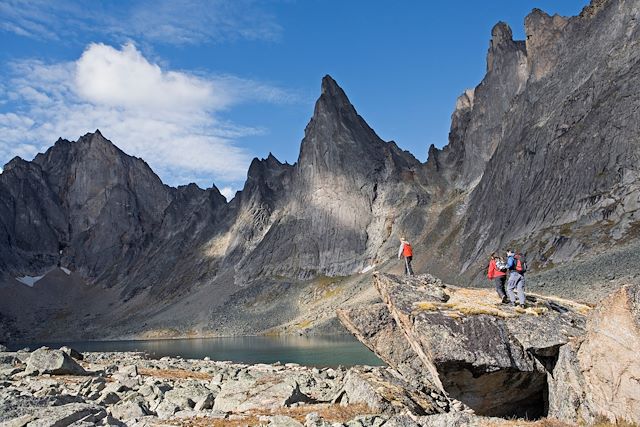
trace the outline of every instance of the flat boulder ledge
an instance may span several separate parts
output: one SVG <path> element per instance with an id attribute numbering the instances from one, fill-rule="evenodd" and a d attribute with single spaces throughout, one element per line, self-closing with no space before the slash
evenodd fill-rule
<path id="1" fill-rule="evenodd" d="M 359 309 L 343 310 L 338 313 L 339 318 L 354 335 L 412 383 L 423 382 L 424 386 L 448 397 L 450 404 L 447 411 L 471 409 L 480 415 L 492 416 L 536 418 L 547 414 L 547 376 L 555 365 L 560 347 L 571 339 L 584 333 L 585 316 L 590 307 L 576 303 L 550 297 L 532 296 L 525 310 L 500 304 L 498 298 L 492 290 L 463 288 L 447 285 L 431 275 L 404 277 L 375 273 L 374 284 L 385 304 L 370 307 L 369 311 Z M 386 309 L 394 323 L 391 327 L 388 320 L 382 328 L 396 328 L 401 332 L 393 339 L 377 339 L 382 332 L 372 325 L 371 318 L 384 318 Z M 411 352 L 420 362 L 411 360 Z"/>

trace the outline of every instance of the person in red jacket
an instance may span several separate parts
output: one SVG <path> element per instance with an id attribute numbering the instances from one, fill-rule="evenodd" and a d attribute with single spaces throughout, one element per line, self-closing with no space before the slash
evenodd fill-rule
<path id="1" fill-rule="evenodd" d="M 412 248 L 409 242 L 403 236 L 400 240 L 401 242 L 398 253 L 398 259 L 404 256 L 405 264 L 405 274 L 412 276 L 414 275 L 411 265 L 412 259 Z"/>
<path id="2" fill-rule="evenodd" d="M 496 291 L 501 299 L 503 304 L 507 304 L 509 301 L 506 294 L 505 290 L 506 276 L 506 267 L 504 262 L 494 251 L 491 255 L 489 263 L 487 276 L 489 280 L 494 281 Z"/>

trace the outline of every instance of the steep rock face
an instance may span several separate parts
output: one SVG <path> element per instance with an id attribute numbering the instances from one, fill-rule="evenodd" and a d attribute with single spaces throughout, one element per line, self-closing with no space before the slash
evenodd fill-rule
<path id="1" fill-rule="evenodd" d="M 421 230 L 424 226 L 424 219 L 415 220 L 429 200 L 419 162 L 410 154 L 401 150 L 392 142 L 383 142 L 358 114 L 342 90 L 331 77 L 327 76 L 322 81 L 322 93 L 316 104 L 313 116 L 305 131 L 299 158 L 292 171 L 278 172 L 279 166 L 267 163 L 266 168 L 274 179 L 264 180 L 269 196 L 265 195 L 261 186 L 252 186 L 243 191 L 242 197 L 255 198 L 255 192 L 270 203 L 262 204 L 266 209 L 243 208 L 238 215 L 245 216 L 248 209 L 259 213 L 268 229 L 255 248 L 241 264 L 247 270 L 242 273 L 248 280 L 263 275 L 280 275 L 290 277 L 308 278 L 318 274 L 343 275 L 354 273 L 364 266 L 366 260 L 375 258 L 381 249 L 387 249 L 397 243 L 389 239 L 393 229 L 407 231 Z M 285 182 L 286 187 L 272 188 L 271 183 Z"/>
<path id="2" fill-rule="evenodd" d="M 39 165 L 15 158 L 5 166 L 0 178 L 0 271 L 7 272 L 33 271 L 38 274 L 42 269 L 56 264 L 59 258 L 60 242 L 67 232 L 67 223 L 65 213 L 60 204 L 58 197 L 49 185 Z"/>
<path id="3" fill-rule="evenodd" d="M 513 40 L 511 28 L 505 23 L 501 22 L 494 26 L 487 56 L 487 73 L 482 82 L 473 90 L 467 90 L 458 98 L 452 120 L 449 136 L 449 144 L 439 151 L 432 146 L 429 150 L 429 158 L 426 165 L 428 176 L 438 182 L 444 179 L 445 189 L 465 189 L 482 176 L 486 163 L 492 156 L 500 139 L 500 124 L 512 101 L 525 87 L 529 72 L 525 42 Z"/>
<path id="4" fill-rule="evenodd" d="M 134 258 L 144 244 L 145 239 L 159 222 L 171 199 L 170 191 L 142 160 L 129 157 L 104 138 L 99 132 L 83 136 L 75 143 L 60 141 L 45 153 L 37 156 L 33 163 L 38 164 L 61 202 L 68 220 L 68 233 L 61 242 L 64 255 L 85 274 L 90 277 L 97 277 L 115 262 L 122 262 L 124 267 Z"/>
<path id="5" fill-rule="evenodd" d="M 639 51 L 636 46 L 640 33 L 640 9 L 636 3 L 612 0 L 605 3 L 592 13 L 568 19 L 548 16 L 536 9 L 526 20 L 527 40 L 527 58 L 531 71 L 526 87 L 513 101 L 508 114 L 502 122 L 499 143 L 468 203 L 459 250 L 467 259 L 477 259 L 486 249 L 515 245 L 530 253 L 530 259 L 543 266 L 549 259 L 561 262 L 606 243 L 634 237 L 639 195 L 637 165 L 640 152 L 637 143 L 640 97 L 635 89 L 640 83 Z"/>
<path id="6" fill-rule="evenodd" d="M 90 280 L 111 286 L 117 283 L 135 283 L 141 287 L 149 286 L 153 276 L 166 274 L 174 266 L 166 264 L 167 258 L 156 260 L 161 252 L 170 248 L 173 254 L 164 254 L 174 258 L 181 253 L 180 248 L 201 237 L 202 230 L 215 224 L 217 212 L 227 203 L 215 187 L 205 191 L 191 185 L 174 189 L 163 184 L 143 160 L 126 155 L 97 131 L 82 137 L 76 142 L 60 140 L 44 154 L 40 154 L 31 162 L 15 159 L 7 165 L 0 179 L 0 184 L 7 190 L 2 192 L 3 202 L 0 212 L 6 244 L 1 247 L 8 255 L 2 257 L 8 271 L 20 275 L 38 275 L 57 265 L 65 266 L 77 271 Z"/>
<path id="7" fill-rule="evenodd" d="M 588 319 L 585 335 L 561 348 L 559 359 L 553 371 L 549 388 L 549 411 L 550 415 L 573 422 L 583 421 L 592 422 L 599 416 L 604 416 L 615 422 L 624 420 L 635 423 L 640 423 L 640 363 L 638 359 L 638 351 L 640 347 L 640 285 L 623 287 L 603 301 L 601 305 Z"/>

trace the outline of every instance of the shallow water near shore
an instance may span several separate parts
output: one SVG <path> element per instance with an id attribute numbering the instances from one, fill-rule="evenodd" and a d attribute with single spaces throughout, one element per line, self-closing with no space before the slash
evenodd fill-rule
<path id="1" fill-rule="evenodd" d="M 145 352 L 156 358 L 167 356 L 175 357 L 179 356 L 186 359 L 201 359 L 208 356 L 211 360 L 247 363 L 297 363 L 301 365 L 323 367 L 363 365 L 379 366 L 384 364 L 380 359 L 354 337 L 345 335 L 315 336 L 310 337 L 294 336 L 285 336 L 269 337 L 261 336 L 179 339 L 111 341 L 48 342 L 28 343 L 15 343 L 7 345 L 11 351 L 27 347 L 33 350 L 44 345 L 53 348 L 58 348 L 63 345 L 67 345 L 81 352 L 93 352 L 136 351 Z"/>

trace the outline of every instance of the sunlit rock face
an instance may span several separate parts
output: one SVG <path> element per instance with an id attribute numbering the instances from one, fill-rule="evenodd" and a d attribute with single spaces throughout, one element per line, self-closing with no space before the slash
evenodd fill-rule
<path id="1" fill-rule="evenodd" d="M 268 231 L 261 236 L 261 241 L 242 264 L 241 276 L 254 279 L 258 274 L 281 275 L 289 277 L 307 278 L 319 275 L 349 275 L 362 269 L 367 259 L 375 257 L 379 251 L 396 245 L 398 237 L 391 238 L 391 233 L 404 225 L 420 230 L 422 224 L 407 220 L 413 209 L 426 206 L 430 195 L 422 188 L 423 178 L 420 174 L 420 163 L 410 153 L 400 150 L 394 142 L 383 142 L 358 114 L 342 90 L 331 77 L 327 76 L 322 81 L 322 91 L 302 141 L 299 159 L 287 177 L 290 181 L 286 191 L 275 191 L 265 198 L 266 213 Z M 278 167 L 264 164 L 266 174 L 278 174 Z M 262 192 L 261 188 L 247 188 L 248 193 Z"/>

